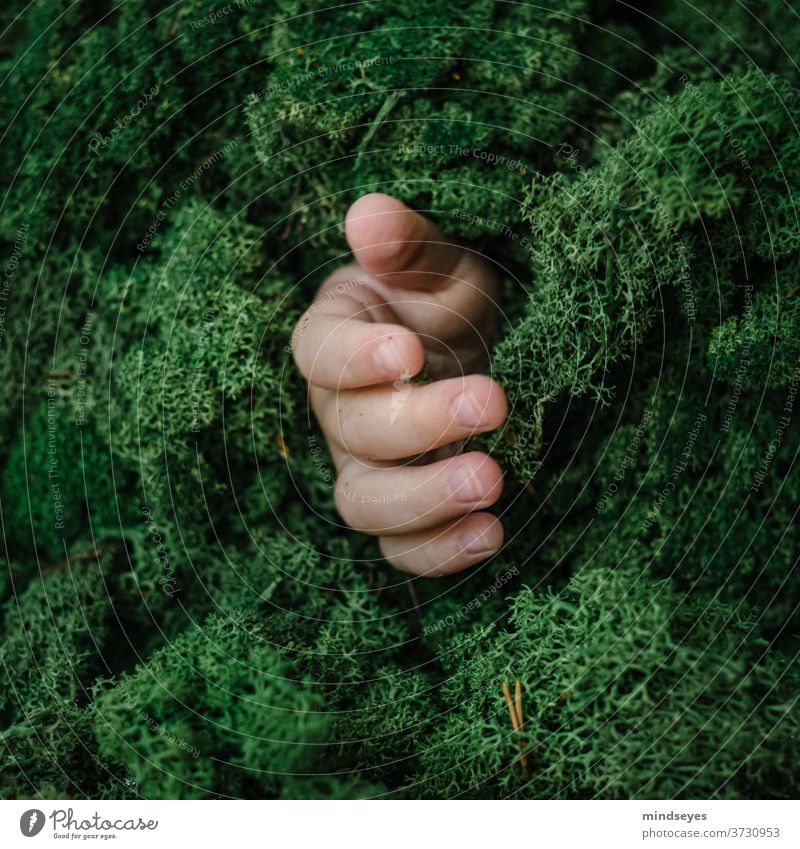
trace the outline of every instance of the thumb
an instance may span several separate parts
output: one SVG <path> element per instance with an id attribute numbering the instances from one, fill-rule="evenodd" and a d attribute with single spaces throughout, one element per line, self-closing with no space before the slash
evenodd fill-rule
<path id="1" fill-rule="evenodd" d="M 359 198 L 350 208 L 346 216 L 345 229 L 346 238 L 358 262 L 367 273 L 386 285 L 407 289 L 435 290 L 452 282 L 451 274 L 456 268 L 463 255 L 463 249 L 448 240 L 434 223 L 411 209 L 397 199 L 385 194 L 373 193 Z"/>

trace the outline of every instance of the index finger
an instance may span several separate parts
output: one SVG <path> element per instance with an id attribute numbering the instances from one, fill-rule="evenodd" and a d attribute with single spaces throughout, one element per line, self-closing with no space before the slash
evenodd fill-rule
<path id="1" fill-rule="evenodd" d="M 369 305 L 345 289 L 329 289 L 313 303 L 299 321 L 292 336 L 292 348 L 295 361 L 304 377 L 313 385 L 334 390 L 355 389 L 412 377 L 422 370 L 425 359 L 424 349 L 418 335 L 401 324 L 373 321 Z"/>

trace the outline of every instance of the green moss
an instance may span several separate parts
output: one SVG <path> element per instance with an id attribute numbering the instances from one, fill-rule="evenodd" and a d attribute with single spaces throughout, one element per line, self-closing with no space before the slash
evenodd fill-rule
<path id="1" fill-rule="evenodd" d="M 232 615 L 223 620 L 215 618 L 156 653 L 146 665 L 121 678 L 112 689 L 106 683 L 97 684 L 95 699 L 95 730 L 102 755 L 120 766 L 139 794 L 158 798 L 191 798 L 205 796 L 212 786 L 220 795 L 293 796 L 295 789 L 316 772 L 323 752 L 327 725 L 323 701 L 310 685 L 298 680 L 292 666 L 259 636 L 256 620 L 242 615 Z"/>
<path id="2" fill-rule="evenodd" d="M 684 596 L 667 583 L 656 583 L 634 570 L 600 568 L 581 572 L 560 595 L 523 590 L 516 596 L 508 630 L 479 627 L 454 639 L 441 659 L 449 675 L 442 694 L 450 713 L 428 741 L 416 790 L 427 795 L 538 798 L 604 798 L 747 797 L 749 793 L 783 796 L 785 789 L 776 776 L 793 774 L 785 752 L 797 730 L 798 715 L 792 700 L 792 683 L 784 678 L 789 660 L 776 655 L 758 660 L 764 645 L 751 645 L 752 618 L 717 602 Z M 513 732 L 502 693 L 502 681 L 522 680 L 525 726 L 522 733 Z M 518 764 L 521 751 L 527 754 L 527 769 Z"/>
<path id="3" fill-rule="evenodd" d="M 104 654 L 113 619 L 113 603 L 110 597 L 110 555 L 94 552 L 83 558 L 74 556 L 44 568 L 41 574 L 30 577 L 28 584 L 15 584 L 13 597 L 6 602 L 3 611 L 4 639 L 1 652 L 6 685 L 0 694 L 0 720 L 10 725 L 14 718 L 55 702 L 68 705 L 87 702 L 88 691 L 95 676 L 106 669 Z"/>
<path id="4" fill-rule="evenodd" d="M 272 797 L 435 796 L 660 798 L 786 796 L 797 786 L 794 628 L 798 552 L 792 532 L 797 506 L 798 172 L 796 16 L 786 3 L 660 2 L 641 12 L 619 3 L 569 0 L 552 9 L 518 3 L 364 3 L 325 9 L 304 0 L 255 0 L 222 14 L 215 2 L 74 4 L 31 5 L 0 41 L 4 122 L 0 363 L 7 379 L 0 405 L 0 504 L 4 534 L 0 794 L 6 797 Z M 405 581 L 381 562 L 376 543 L 340 526 L 331 495 L 336 476 L 290 354 L 291 330 L 323 277 L 348 254 L 341 225 L 348 204 L 371 189 L 393 193 L 484 253 L 503 277 L 502 318 L 491 367 L 513 404 L 508 426 L 481 441 L 505 466 L 505 548 L 482 568 L 438 582 Z M 519 678 L 525 691 L 526 732 L 511 732 L 500 685 Z"/>
<path id="5" fill-rule="evenodd" d="M 22 715 L 16 725 L 4 729 L 0 735 L 0 782 L 3 790 L 2 799 L 44 798 L 127 798 L 132 795 L 128 786 L 114 778 L 113 771 L 99 758 L 93 733 L 90 713 L 65 704 L 52 704 L 45 707 L 33 707 Z"/>

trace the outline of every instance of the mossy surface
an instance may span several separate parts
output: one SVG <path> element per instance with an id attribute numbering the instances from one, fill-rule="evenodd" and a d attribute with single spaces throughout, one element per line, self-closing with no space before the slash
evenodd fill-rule
<path id="1" fill-rule="evenodd" d="M 0 797 L 195 798 L 249 797 L 736 798 L 797 796 L 798 566 L 800 331 L 800 158 L 797 14 L 787 3 L 659 0 L 643 12 L 606 0 L 568 0 L 550 7 L 508 2 L 369 2 L 322 9 L 307 0 L 250 0 L 223 13 L 215 2 L 58 3 L 0 9 L 0 100 L 3 112 L 0 298 L 2 573 L 0 577 Z M 373 190 L 394 194 L 485 254 L 504 281 L 491 371 L 508 393 L 512 413 L 503 429 L 476 442 L 493 453 L 506 470 L 504 549 L 480 568 L 439 581 L 406 580 L 382 562 L 375 542 L 343 528 L 332 503 L 335 474 L 291 356 L 291 331 L 323 277 L 348 255 L 341 224 L 350 202 Z M 521 681 L 525 728 L 513 732 L 501 686 Z"/>

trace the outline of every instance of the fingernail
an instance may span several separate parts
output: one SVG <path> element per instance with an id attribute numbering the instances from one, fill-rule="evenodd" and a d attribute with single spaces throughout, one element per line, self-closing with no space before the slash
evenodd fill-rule
<path id="1" fill-rule="evenodd" d="M 456 397 L 451 404 L 451 413 L 456 423 L 466 428 L 473 428 L 477 426 L 481 418 L 482 412 L 482 407 L 471 392 L 465 391 Z"/>
<path id="2" fill-rule="evenodd" d="M 392 340 L 385 340 L 377 348 L 374 354 L 374 361 L 379 368 L 386 373 L 395 374 L 399 374 L 403 371 L 404 363 L 402 352 L 397 344 Z"/>
<path id="3" fill-rule="evenodd" d="M 450 472 L 448 476 L 448 483 L 450 491 L 457 502 L 464 504 L 473 504 L 481 501 L 485 494 L 479 477 L 469 465 L 462 463 Z"/>
<path id="4" fill-rule="evenodd" d="M 475 531 L 466 530 L 461 535 L 461 539 L 465 552 L 475 556 L 488 556 L 496 551 L 496 545 L 490 541 L 491 530 L 489 530 L 479 533 Z"/>

